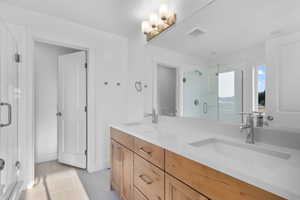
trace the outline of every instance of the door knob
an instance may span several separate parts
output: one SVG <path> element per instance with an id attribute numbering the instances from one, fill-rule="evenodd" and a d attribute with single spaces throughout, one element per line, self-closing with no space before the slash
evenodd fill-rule
<path id="1" fill-rule="evenodd" d="M 57 112 L 56 115 L 57 116 L 62 116 L 62 113 L 61 112 Z"/>

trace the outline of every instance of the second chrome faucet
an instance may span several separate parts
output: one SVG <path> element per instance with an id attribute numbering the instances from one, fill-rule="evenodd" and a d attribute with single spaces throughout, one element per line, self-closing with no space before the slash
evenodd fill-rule
<path id="1" fill-rule="evenodd" d="M 157 124 L 158 122 L 158 111 L 157 113 L 155 109 L 152 109 L 152 113 L 150 114 L 145 114 L 144 117 L 146 117 L 151 116 L 152 118 L 152 123 Z"/>
<path id="2" fill-rule="evenodd" d="M 253 113 L 242 113 L 242 115 L 246 115 L 246 122 L 241 124 L 240 129 L 240 130 L 242 133 L 244 129 L 245 130 L 247 131 L 246 143 L 250 144 L 254 144 L 255 143 L 254 132 L 254 117 Z"/>

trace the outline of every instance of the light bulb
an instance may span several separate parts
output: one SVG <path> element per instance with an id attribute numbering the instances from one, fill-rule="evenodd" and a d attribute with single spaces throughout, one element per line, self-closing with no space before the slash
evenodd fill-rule
<path id="1" fill-rule="evenodd" d="M 149 22 L 147 21 L 143 21 L 141 26 L 142 32 L 145 34 L 149 34 L 147 33 L 151 32 L 151 27 Z"/>
<path id="2" fill-rule="evenodd" d="M 175 10 L 171 10 L 170 8 L 168 17 L 166 21 L 166 23 L 169 25 L 174 24 L 176 21 L 176 15 L 174 11 Z"/>
<path id="3" fill-rule="evenodd" d="M 159 13 L 161 20 L 165 21 L 165 19 L 166 21 L 169 15 L 169 9 L 167 5 L 168 4 L 161 4 L 159 9 Z"/>
<path id="4" fill-rule="evenodd" d="M 168 17 L 174 17 L 175 15 L 175 11 L 172 9 L 170 9 L 168 13 Z"/>
<path id="5" fill-rule="evenodd" d="M 156 28 L 158 24 L 158 19 L 159 19 L 157 14 L 155 13 L 151 13 L 153 14 L 150 14 L 149 20 L 150 24 L 152 27 L 152 28 Z"/>

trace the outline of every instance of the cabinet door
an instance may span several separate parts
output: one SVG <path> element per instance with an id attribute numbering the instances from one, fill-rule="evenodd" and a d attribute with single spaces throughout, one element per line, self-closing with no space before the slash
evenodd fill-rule
<path id="1" fill-rule="evenodd" d="M 149 200 L 139 191 L 137 191 L 139 190 L 135 188 L 134 191 L 134 200 Z"/>
<path id="2" fill-rule="evenodd" d="M 120 194 L 121 188 L 122 168 L 122 146 L 112 140 L 111 143 L 111 165 L 112 169 L 111 180 L 111 185 L 114 190 L 116 190 L 117 193 Z"/>
<path id="3" fill-rule="evenodd" d="M 128 149 L 124 147 L 122 147 L 122 169 L 121 174 L 122 179 L 121 182 L 121 196 L 123 200 L 132 200 L 133 192 L 133 152 Z"/>
<path id="4" fill-rule="evenodd" d="M 165 177 L 165 185 L 166 199 L 164 200 L 208 200 L 208 199 L 199 193 L 195 191 L 186 185 L 180 182 L 174 178 L 166 174 Z"/>
<path id="5" fill-rule="evenodd" d="M 266 46 L 266 56 L 267 60 L 266 77 L 266 114 L 274 117 L 274 120 L 270 122 L 270 125 L 287 127 L 300 128 L 300 95 L 299 91 L 300 81 L 299 76 L 300 78 L 300 33 L 295 33 L 290 35 L 284 36 L 267 41 Z"/>

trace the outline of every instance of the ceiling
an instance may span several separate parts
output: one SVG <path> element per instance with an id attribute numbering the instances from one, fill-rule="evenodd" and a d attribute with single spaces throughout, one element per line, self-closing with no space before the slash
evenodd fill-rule
<path id="1" fill-rule="evenodd" d="M 142 34 L 140 30 L 140 23 L 152 12 L 158 10 L 159 6 L 162 2 L 167 2 L 176 12 L 178 16 L 178 22 L 175 27 L 150 42 L 150 44 L 171 49 L 186 54 L 199 56 L 207 58 L 217 55 L 227 54 L 259 44 L 269 38 L 271 33 L 282 34 L 300 29 L 300 0 L 216 0 L 211 4 L 201 9 L 208 2 L 214 0 L 74 0 L 0 0 L 9 4 L 30 10 L 62 18 L 97 29 L 128 37 L 136 37 L 136 34 Z M 206 33 L 196 38 L 186 35 L 196 26 Z M 196 10 L 200 10 L 194 14 L 193 14 Z"/>
<path id="2" fill-rule="evenodd" d="M 150 44 L 170 49 L 187 54 L 204 57 L 209 59 L 212 56 L 228 54 L 260 44 L 261 44 L 267 39 L 276 35 L 300 30 L 300 0 L 216 0 L 214 3 L 201 10 L 191 17 L 187 19 L 182 23 L 177 24 L 174 28 L 151 41 Z M 206 32 L 198 37 L 192 37 L 186 34 L 196 27 Z"/>
<path id="3" fill-rule="evenodd" d="M 166 2 L 170 4 L 175 11 L 179 14 L 180 18 L 182 18 L 192 10 L 196 8 L 201 2 L 207 0 L 0 0 L 1 1 L 16 6 L 46 14 L 53 16 L 60 17 L 74 22 L 92 27 L 101 30 L 129 37 L 134 32 L 141 32 L 140 27 L 141 21 L 147 19 L 150 13 L 158 10 L 159 6 L 162 2 Z"/>

